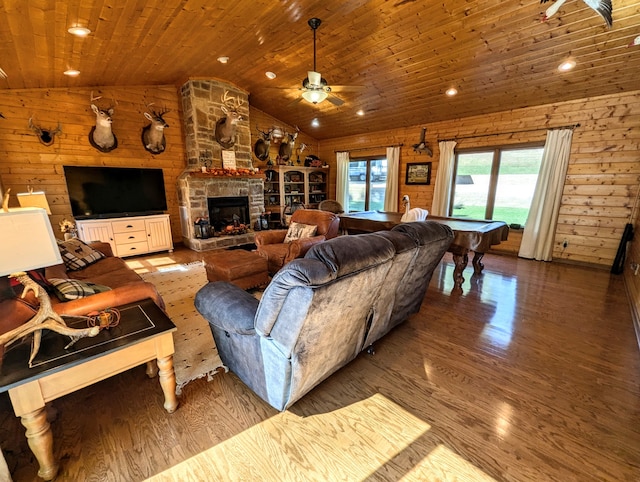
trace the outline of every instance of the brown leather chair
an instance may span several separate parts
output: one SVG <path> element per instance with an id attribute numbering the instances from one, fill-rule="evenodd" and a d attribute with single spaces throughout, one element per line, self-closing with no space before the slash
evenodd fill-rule
<path id="1" fill-rule="evenodd" d="M 276 230 L 260 231 L 255 234 L 255 242 L 259 255 L 267 259 L 268 263 L 268 269 L 271 274 L 275 273 L 287 263 L 296 258 L 303 257 L 308 250 L 314 245 L 337 236 L 339 227 L 339 218 L 336 214 L 326 211 L 306 209 L 298 209 L 292 215 L 291 222 L 317 226 L 316 236 L 295 240 L 288 243 L 283 243 L 288 230 Z"/>

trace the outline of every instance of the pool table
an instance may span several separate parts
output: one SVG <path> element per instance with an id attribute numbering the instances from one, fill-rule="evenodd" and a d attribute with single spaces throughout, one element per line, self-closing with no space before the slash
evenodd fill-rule
<path id="1" fill-rule="evenodd" d="M 474 269 L 474 274 L 480 275 L 484 266 L 481 260 L 486 252 L 491 246 L 499 244 L 508 238 L 509 229 L 506 223 L 501 221 L 481 220 L 428 216 L 428 220 L 435 221 L 450 227 L 454 233 L 454 238 L 448 250 L 452 253 L 455 266 L 454 271 L 454 292 L 462 293 L 463 272 L 468 263 L 468 251 L 474 251 L 474 257 L 472 262 Z M 358 234 L 390 229 L 401 222 L 402 213 L 377 211 L 365 211 L 340 215 L 340 227 L 342 232 L 346 234 Z"/>

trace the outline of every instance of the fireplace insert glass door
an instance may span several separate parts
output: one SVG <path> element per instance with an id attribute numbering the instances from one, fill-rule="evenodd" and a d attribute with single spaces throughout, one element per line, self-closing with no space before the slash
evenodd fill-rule
<path id="1" fill-rule="evenodd" d="M 248 196 L 231 196 L 229 197 L 213 197 L 207 199 L 210 223 L 211 227 L 217 232 L 222 232 L 229 226 L 236 226 L 240 224 L 250 226 L 249 203 Z"/>

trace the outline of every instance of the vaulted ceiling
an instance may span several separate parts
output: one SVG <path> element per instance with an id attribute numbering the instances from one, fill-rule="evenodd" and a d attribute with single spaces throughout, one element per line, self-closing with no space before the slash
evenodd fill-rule
<path id="1" fill-rule="evenodd" d="M 226 80 L 247 91 L 252 105 L 321 139 L 420 124 L 573 99 L 640 89 L 640 46 L 628 46 L 640 33 L 640 1 L 613 0 L 613 27 L 608 29 L 603 19 L 582 0 L 567 0 L 553 17 L 543 22 L 542 13 L 551 3 L 541 4 L 536 0 L 449 0 L 445 1 L 407 0 L 305 0 L 4 0 L 0 5 L 0 67 L 8 77 L 0 79 L 0 89 L 68 88 L 94 86 L 182 85 L 188 78 L 213 78 Z M 330 85 L 362 86 L 345 91 L 335 88 L 333 93 L 345 102 L 339 107 L 328 101 L 315 105 L 299 100 L 301 83 L 313 66 L 313 33 L 306 21 L 313 16 L 323 20 L 317 31 L 317 69 Z M 93 32 L 85 38 L 72 37 L 66 30 L 73 25 L 86 26 Z M 571 72 L 560 73 L 557 65 L 571 57 L 577 64 Z M 82 72 L 76 78 L 63 75 L 68 68 Z M 444 91 L 450 87 L 458 88 L 458 95 L 449 98 Z M 230 57 L 226 65 L 216 61 L 219 56 Z M 278 76 L 271 81 L 264 74 L 269 70 Z M 320 127 L 309 126 L 316 117 Z"/>

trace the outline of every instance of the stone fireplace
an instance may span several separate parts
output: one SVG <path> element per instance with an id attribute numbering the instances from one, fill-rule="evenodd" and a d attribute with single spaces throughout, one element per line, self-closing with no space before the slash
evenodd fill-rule
<path id="1" fill-rule="evenodd" d="M 224 155 L 226 163 L 231 157 L 238 169 L 252 168 L 248 99 L 247 93 L 230 84 L 215 80 L 190 80 L 182 86 L 181 93 L 184 116 L 185 145 L 187 153 L 187 167 L 178 178 L 178 197 L 183 239 L 185 245 L 197 251 L 207 250 L 252 243 L 254 238 L 252 229 L 245 234 L 233 235 L 221 235 L 218 230 L 215 237 L 201 238 L 195 224 L 200 219 L 207 219 L 214 228 L 222 222 L 214 217 L 219 211 L 211 212 L 210 200 L 225 198 L 243 198 L 242 215 L 250 228 L 258 220 L 264 209 L 263 177 L 259 175 L 245 175 L 223 176 L 211 174 L 211 169 L 227 167 L 222 160 Z M 215 141 L 214 134 L 216 122 L 225 115 L 222 110 L 222 99 L 226 91 L 228 95 L 238 98 L 242 103 L 238 110 L 243 119 L 237 125 L 234 145 L 227 150 Z M 224 206 L 225 215 L 230 206 Z"/>

